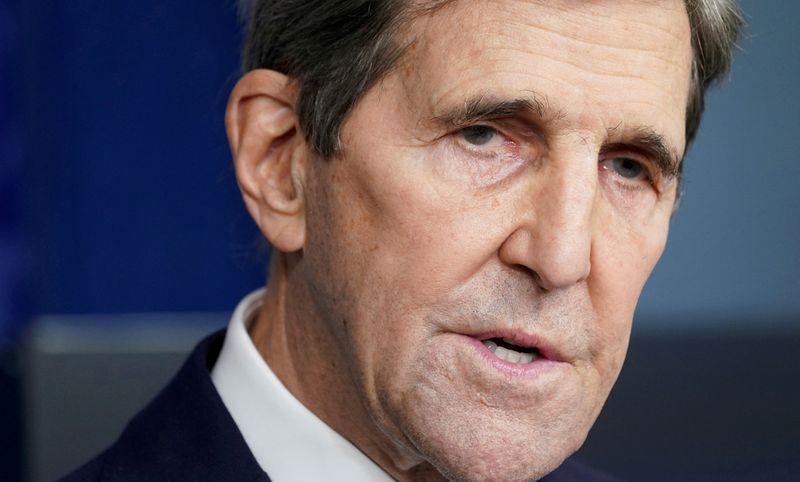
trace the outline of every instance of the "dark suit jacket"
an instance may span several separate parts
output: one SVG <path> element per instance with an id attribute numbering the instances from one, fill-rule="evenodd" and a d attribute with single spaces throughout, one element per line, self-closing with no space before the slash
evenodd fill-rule
<path id="1" fill-rule="evenodd" d="M 218 394 L 210 378 L 210 371 L 222 347 L 225 332 L 218 332 L 203 340 L 196 348 L 171 382 L 128 425 L 115 443 L 90 462 L 64 478 L 63 482 L 94 481 L 270 481 L 269 477 L 262 471 Z M 556 471 L 545 478 L 543 482 L 609 482 L 613 480 L 569 459 Z"/>

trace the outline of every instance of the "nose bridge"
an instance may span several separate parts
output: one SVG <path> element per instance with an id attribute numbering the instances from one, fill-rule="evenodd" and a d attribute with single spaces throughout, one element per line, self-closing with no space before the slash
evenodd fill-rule
<path id="1" fill-rule="evenodd" d="M 549 290 L 567 287 L 586 278 L 589 274 L 592 238 L 592 217 L 595 201 L 597 179 L 596 168 L 590 170 L 588 161 L 551 163 L 537 175 L 536 186 L 530 194 L 529 211 L 523 216 L 525 220 L 508 240 L 515 264 L 522 264 L 534 272 L 538 283 L 545 289 Z"/>
<path id="2" fill-rule="evenodd" d="M 573 284 L 587 277 L 590 269 L 590 256 L 592 236 L 591 229 L 591 219 L 594 203 L 596 184 L 596 174 L 590 179 L 585 169 L 575 168 L 571 169 L 563 165 L 552 165 L 548 176 L 544 179 L 541 187 L 542 191 L 531 227 L 534 242 L 532 249 L 534 268 L 545 288 L 552 289 Z"/>

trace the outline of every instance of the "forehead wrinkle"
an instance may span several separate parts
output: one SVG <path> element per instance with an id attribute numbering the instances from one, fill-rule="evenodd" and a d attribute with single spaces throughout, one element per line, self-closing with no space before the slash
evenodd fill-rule
<path id="1" fill-rule="evenodd" d="M 616 42 L 605 46 L 614 49 L 651 51 L 655 47 L 664 46 L 664 40 L 636 39 L 640 41 L 650 40 L 641 45 L 632 45 L 629 37 L 631 22 L 617 18 L 614 14 L 602 12 L 608 9 L 608 5 L 604 6 L 599 2 L 592 3 L 580 1 L 578 9 L 570 0 L 568 4 L 556 5 L 551 0 L 540 4 L 544 8 L 554 11 L 553 17 L 559 17 L 565 19 L 569 17 L 577 17 L 588 22 L 598 28 L 617 34 L 610 39 Z M 690 26 L 684 0 L 677 3 L 676 8 L 684 12 L 686 21 L 679 25 L 671 23 L 656 21 L 646 21 L 648 27 L 665 34 L 677 43 L 686 43 Z M 587 39 L 587 35 L 582 35 L 587 30 L 566 29 L 559 31 L 545 27 L 543 22 L 538 22 L 536 27 L 568 39 L 588 45 L 595 45 L 593 41 Z M 662 2 L 654 2 L 659 4 L 659 8 L 669 10 L 674 9 Z M 621 2 L 617 0 L 607 3 L 618 7 Z M 640 20 L 636 22 L 638 27 L 644 22 Z"/>
<path id="2" fill-rule="evenodd" d="M 658 72 L 661 63 L 688 69 L 691 61 L 691 52 L 688 15 L 681 1 L 676 7 L 684 11 L 685 22 L 678 26 L 658 21 L 646 21 L 650 34 L 631 37 L 634 22 L 587 10 L 598 10 L 602 12 L 606 7 L 600 4 L 584 5 L 577 9 L 572 1 L 553 6 L 548 2 L 537 2 L 545 10 L 551 10 L 550 14 L 533 18 L 525 17 L 517 7 L 522 3 L 495 2 L 503 6 L 497 9 L 498 15 L 476 18 L 474 27 L 486 29 L 492 33 L 483 36 L 483 50 L 509 50 L 510 59 L 516 56 L 515 46 L 519 44 L 521 36 L 530 37 L 535 30 L 542 35 L 538 40 L 559 47 L 553 51 L 563 53 L 564 48 L 575 54 L 565 57 L 556 53 L 548 55 L 548 48 L 539 49 L 538 55 L 556 61 L 565 62 L 574 67 L 613 77 L 630 77 L 631 59 L 647 63 L 636 68 L 637 76 L 644 72 Z M 599 45 L 589 29 L 577 29 L 569 27 L 575 23 L 575 17 L 582 18 L 591 22 L 604 31 L 617 32 L 610 41 Z M 686 56 L 675 56 L 671 48 L 672 43 L 685 45 Z M 590 51 L 602 50 L 602 55 L 585 55 Z M 668 4 L 660 8 L 674 10 Z M 642 22 L 635 22 L 637 28 L 641 28 Z M 663 34 L 672 41 L 664 41 Z"/>
<path id="3" fill-rule="evenodd" d="M 557 52 L 539 51 L 535 54 L 540 60 L 544 59 L 555 63 L 567 65 L 576 70 L 580 76 L 595 75 L 617 80 L 635 80 L 648 77 L 652 80 L 660 79 L 658 73 L 663 71 L 660 64 L 662 63 L 673 68 L 686 68 L 687 72 L 691 59 L 687 54 L 686 59 L 654 55 L 646 56 L 638 49 L 630 49 L 637 53 L 634 60 L 641 60 L 640 65 L 633 71 L 630 66 L 634 57 L 621 55 L 617 63 L 621 64 L 621 67 L 614 67 L 615 62 L 608 61 L 602 62 L 594 61 L 587 63 L 583 57 L 565 58 Z M 488 48 L 484 51 L 494 50 L 503 53 L 510 53 L 504 58 L 512 58 L 517 53 L 514 46 L 503 45 Z M 499 68 L 496 72 L 503 72 Z M 623 49 L 619 49 L 621 53 Z"/>
<path id="4" fill-rule="evenodd" d="M 685 26 L 670 28 L 656 21 L 648 23 L 654 31 L 661 31 L 687 45 L 685 58 L 668 53 L 669 49 L 663 42 L 663 37 L 651 51 L 641 42 L 652 40 L 650 35 L 632 40 L 623 28 L 614 45 L 597 45 L 578 33 L 572 36 L 559 31 L 542 19 L 525 18 L 517 14 L 517 4 L 506 2 L 491 2 L 505 7 L 495 9 L 500 15 L 476 15 L 487 7 L 485 3 L 482 8 L 459 9 L 457 13 L 462 28 L 452 28 L 452 19 L 442 12 L 456 13 L 451 9 L 462 2 L 448 3 L 449 8 L 416 20 L 413 31 L 415 41 L 420 47 L 407 59 L 411 65 L 421 62 L 425 64 L 434 59 L 441 59 L 442 52 L 438 51 L 439 47 L 449 48 L 471 29 L 467 25 L 489 31 L 463 53 L 464 58 L 472 59 L 471 65 L 490 66 L 495 75 L 503 73 L 505 62 L 518 57 L 519 35 L 530 36 L 532 30 L 538 30 L 553 39 L 557 36 L 574 41 L 570 50 L 575 50 L 576 55 L 565 58 L 545 49 L 537 49 L 536 54 L 540 59 L 569 65 L 578 70 L 580 76 L 594 74 L 616 81 L 635 81 L 643 77 L 649 78 L 657 83 L 667 64 L 671 68 L 685 68 L 687 86 L 689 79 L 689 65 L 691 61 L 691 49 L 688 43 L 689 36 L 680 35 L 688 26 L 688 15 Z M 455 83 L 426 101 L 430 112 L 436 112 L 439 101 L 472 80 L 468 72 L 464 72 Z M 594 18 L 582 10 L 573 8 L 568 4 L 558 6 L 542 5 L 554 12 L 549 17 L 560 18 L 569 13 Z M 590 61 L 596 56 L 579 55 L 593 48 L 603 48 L 603 62 Z M 607 56 L 611 52 L 620 62 L 608 62 Z M 492 51 L 501 51 L 502 55 L 491 57 L 486 54 Z M 414 74 L 405 77 L 405 81 L 420 80 Z M 413 92 L 416 86 L 407 85 L 405 90 Z M 409 68 L 408 73 L 419 73 L 419 69 Z M 433 43 L 426 41 L 432 36 L 437 38 Z M 683 89 L 671 88 L 668 89 L 679 93 Z M 631 65 L 632 60 L 638 64 L 634 70 Z M 588 57 L 589 63 L 578 59 Z M 631 21 L 620 24 L 626 27 Z M 620 64 L 615 69 L 611 64 Z M 561 24 L 569 19 L 564 17 Z"/>

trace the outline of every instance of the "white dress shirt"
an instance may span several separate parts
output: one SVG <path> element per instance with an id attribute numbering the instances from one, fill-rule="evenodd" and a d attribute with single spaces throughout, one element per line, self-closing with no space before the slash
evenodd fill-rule
<path id="1" fill-rule="evenodd" d="M 213 383 L 252 453 L 260 466 L 274 482 L 359 481 L 393 481 L 390 476 L 352 444 L 317 417 L 291 394 L 272 371 L 255 347 L 248 333 L 248 327 L 257 316 L 263 301 L 264 290 L 260 289 L 245 297 L 238 305 L 231 319 L 219 357 L 211 373 Z"/>

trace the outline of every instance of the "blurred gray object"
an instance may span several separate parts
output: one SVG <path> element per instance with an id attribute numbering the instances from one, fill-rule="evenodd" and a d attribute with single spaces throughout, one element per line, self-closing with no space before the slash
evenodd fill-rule
<path id="1" fill-rule="evenodd" d="M 658 320 L 654 325 L 663 328 L 642 330 L 635 324 L 629 352 L 620 376 L 581 453 L 584 459 L 629 482 L 800 482 L 800 317 L 735 319 L 729 316 L 726 320 L 695 319 L 694 329 L 687 329 L 690 320 L 681 320 L 682 329 L 668 329 L 669 319 Z"/>
<path id="2" fill-rule="evenodd" d="M 745 320 L 694 324 L 696 329 L 671 330 L 651 328 L 669 326 L 666 319 L 654 324 L 636 324 L 626 364 L 610 398 L 579 456 L 585 460 L 629 482 L 763 482 L 800 481 L 800 319 L 785 319 L 772 322 Z M 115 440 L 128 420 L 150 400 L 175 372 L 194 344 L 207 334 L 225 325 L 228 314 L 175 314 L 44 318 L 35 323 L 26 344 L 23 375 L 25 428 L 27 436 L 27 475 L 31 482 L 50 481 L 81 464 Z"/>
<path id="3" fill-rule="evenodd" d="M 200 314 L 160 314 L 45 317 L 33 323 L 22 351 L 23 382 L 23 408 L 26 455 L 26 475 L 31 482 L 52 481 L 89 459 L 115 440 L 129 419 L 143 407 L 175 373 L 191 348 L 204 336 L 226 325 L 229 314 L 204 313 Z"/>

